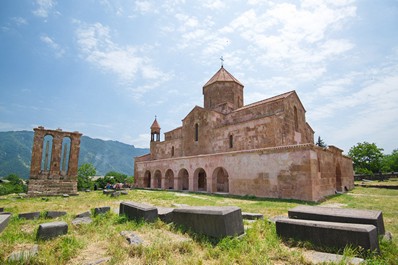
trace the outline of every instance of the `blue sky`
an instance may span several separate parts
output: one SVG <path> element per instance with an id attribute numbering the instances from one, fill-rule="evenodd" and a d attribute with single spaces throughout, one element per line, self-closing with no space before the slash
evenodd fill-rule
<path id="1" fill-rule="evenodd" d="M 245 105 L 295 89 L 307 111 L 307 121 L 315 131 L 315 139 L 320 135 L 327 144 L 339 146 L 347 153 L 350 147 L 362 141 L 374 142 L 388 153 L 398 147 L 398 0 L 363 1 L 343 0 L 274 1 L 256 0 L 201 1 L 177 0 L 154 1 L 104 0 L 71 0 L 65 1 L 45 0 L 29 1 L 1 0 L 0 8 L 0 131 L 29 130 L 40 125 L 52 129 L 61 128 L 68 131 L 78 131 L 90 137 L 120 141 L 140 147 L 149 147 L 150 127 L 156 114 L 163 133 L 181 125 L 181 121 L 195 105 L 203 106 L 202 87 L 220 67 L 220 56 L 224 57 L 224 67 L 245 85 Z"/>

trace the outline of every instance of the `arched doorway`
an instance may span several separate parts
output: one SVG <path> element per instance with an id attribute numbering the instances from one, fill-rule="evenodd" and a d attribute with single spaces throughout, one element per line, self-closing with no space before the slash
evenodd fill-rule
<path id="1" fill-rule="evenodd" d="M 165 189 L 174 189 L 174 174 L 172 170 L 170 169 L 169 168 L 166 172 L 165 177 Z"/>
<path id="2" fill-rule="evenodd" d="M 195 181 L 196 179 L 197 186 L 197 190 L 200 191 L 207 191 L 207 176 L 205 171 L 203 168 L 199 168 L 195 171 L 194 176 Z"/>
<path id="3" fill-rule="evenodd" d="M 187 170 L 183 168 L 183 169 L 180 170 L 178 175 L 180 183 L 179 185 L 181 190 L 188 190 L 189 188 L 189 175 Z"/>
<path id="4" fill-rule="evenodd" d="M 214 170 L 212 178 L 213 180 L 213 191 L 220 192 L 229 192 L 229 176 L 227 171 L 222 167 L 219 167 Z"/>
<path id="5" fill-rule="evenodd" d="M 154 174 L 154 188 L 162 189 L 161 188 L 161 174 L 160 170 L 156 170 Z"/>
<path id="6" fill-rule="evenodd" d="M 151 174 L 149 170 L 147 170 L 144 175 L 143 183 L 143 187 L 146 188 L 150 188 L 151 186 Z"/>
<path id="7" fill-rule="evenodd" d="M 336 190 L 338 191 L 342 191 L 342 187 L 341 172 L 340 166 L 341 165 L 337 164 L 336 169 Z"/>

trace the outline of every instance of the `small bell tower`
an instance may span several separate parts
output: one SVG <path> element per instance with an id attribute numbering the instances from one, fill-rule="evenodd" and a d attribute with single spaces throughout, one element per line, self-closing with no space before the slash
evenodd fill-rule
<path id="1" fill-rule="evenodd" d="M 151 142 L 155 142 L 153 141 L 159 142 L 160 140 L 160 129 L 161 129 L 157 121 L 156 117 L 155 115 L 155 119 L 151 127 L 150 126 L 151 132 Z"/>

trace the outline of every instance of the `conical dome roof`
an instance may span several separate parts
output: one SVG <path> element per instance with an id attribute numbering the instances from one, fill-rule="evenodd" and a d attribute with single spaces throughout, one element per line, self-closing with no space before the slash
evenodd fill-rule
<path id="1" fill-rule="evenodd" d="M 152 132 L 153 131 L 157 131 L 161 129 L 158 123 L 156 117 L 153 123 L 150 128 Z"/>
<path id="2" fill-rule="evenodd" d="M 204 85 L 204 87 L 208 86 L 216 82 L 233 82 L 237 83 L 243 87 L 243 85 L 222 66 L 221 67 L 217 73 Z"/>

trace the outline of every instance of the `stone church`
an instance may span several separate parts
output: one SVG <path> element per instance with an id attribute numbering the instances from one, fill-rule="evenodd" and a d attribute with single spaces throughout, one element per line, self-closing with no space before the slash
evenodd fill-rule
<path id="1" fill-rule="evenodd" d="M 306 121 L 306 111 L 295 90 L 244 106 L 243 84 L 233 76 L 222 66 L 218 71 L 203 87 L 204 107 L 195 106 L 182 121 L 182 126 L 164 134 L 164 141 L 160 141 L 160 126 L 156 118 L 151 127 L 150 154 L 135 158 L 135 170 L 136 186 L 142 188 L 181 190 L 227 193 L 237 195 L 252 195 L 260 197 L 283 198 L 317 201 L 338 191 L 345 191 L 353 188 L 354 184 L 352 160 L 342 154 L 342 150 L 334 146 L 323 148 L 314 145 L 314 131 Z"/>

